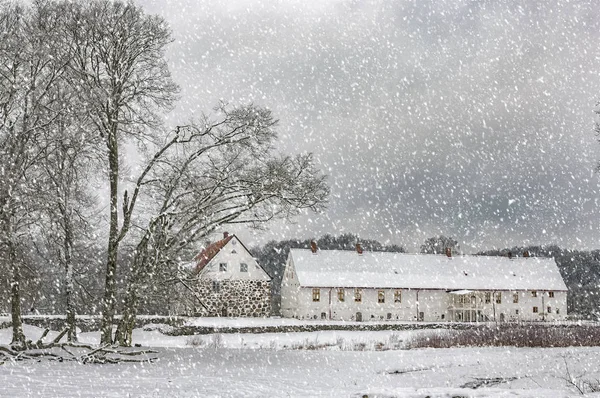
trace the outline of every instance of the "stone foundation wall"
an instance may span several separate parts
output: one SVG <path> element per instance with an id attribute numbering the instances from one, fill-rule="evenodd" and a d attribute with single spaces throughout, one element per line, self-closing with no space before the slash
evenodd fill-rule
<path id="1" fill-rule="evenodd" d="M 202 280 L 197 282 L 196 289 L 200 298 L 207 309 L 198 304 L 192 306 L 190 315 L 197 316 L 217 316 L 240 317 L 266 317 L 271 315 L 271 287 L 269 281 L 253 280 L 223 280 L 219 281 L 207 280 Z"/>

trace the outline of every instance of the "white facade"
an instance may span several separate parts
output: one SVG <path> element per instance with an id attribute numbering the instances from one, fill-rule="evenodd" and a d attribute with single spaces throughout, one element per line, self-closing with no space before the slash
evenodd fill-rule
<path id="1" fill-rule="evenodd" d="M 210 260 L 202 269 L 197 276 L 201 279 L 218 280 L 253 280 L 270 281 L 268 274 L 263 270 L 255 259 L 234 234 L 228 241 Z"/>
<path id="2" fill-rule="evenodd" d="M 450 321 L 518 321 L 560 320 L 566 317 L 567 290 L 554 260 L 537 258 L 514 258 L 471 256 L 448 257 L 437 255 L 422 255 L 391 253 L 359 253 L 344 251 L 316 251 L 292 249 L 288 258 L 281 288 L 282 301 L 281 310 L 283 316 L 305 319 L 357 320 Z"/>

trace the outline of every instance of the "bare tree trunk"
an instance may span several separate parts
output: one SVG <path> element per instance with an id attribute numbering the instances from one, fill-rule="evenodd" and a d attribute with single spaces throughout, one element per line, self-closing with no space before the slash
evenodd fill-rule
<path id="1" fill-rule="evenodd" d="M 117 329 L 115 336 L 115 343 L 119 345 L 128 347 L 132 345 L 132 333 L 135 326 L 136 319 L 139 302 L 139 286 L 137 282 L 130 282 L 127 293 L 122 314 L 122 318 Z"/>
<path id="2" fill-rule="evenodd" d="M 69 329 L 67 336 L 67 341 L 72 342 L 77 341 L 76 322 L 76 314 L 73 297 L 74 290 L 73 275 L 72 250 L 73 246 L 73 239 L 71 226 L 69 221 L 66 216 L 64 219 L 65 225 L 64 251 L 66 272 L 65 294 L 66 302 L 66 324 Z"/>
<path id="3" fill-rule="evenodd" d="M 128 282 L 124 305 L 122 312 L 122 318 L 116 332 L 114 342 L 121 346 L 131 346 L 132 342 L 132 332 L 135 325 L 140 295 L 140 286 L 142 282 L 148 276 L 146 275 L 150 270 L 147 268 L 152 265 L 149 260 L 148 251 L 149 242 L 154 231 L 156 221 L 152 221 L 149 230 L 145 233 L 137 247 L 134 258 L 132 262 L 131 274 Z"/>
<path id="4" fill-rule="evenodd" d="M 108 148 L 109 164 L 110 194 L 110 223 L 108 248 L 105 281 L 105 287 L 103 303 L 100 344 L 112 344 L 112 331 L 114 319 L 116 296 L 116 275 L 119 244 L 118 205 L 119 161 L 116 125 L 110 131 L 107 144 Z"/>
<path id="5" fill-rule="evenodd" d="M 5 232 L 8 258 L 8 262 L 12 270 L 11 287 L 11 318 L 13 334 L 11 345 L 18 345 L 25 346 L 26 341 L 22 326 L 21 307 L 21 270 L 19 261 L 17 257 L 16 249 L 12 240 L 13 239 L 10 220 L 5 216 L 3 221 Z"/>

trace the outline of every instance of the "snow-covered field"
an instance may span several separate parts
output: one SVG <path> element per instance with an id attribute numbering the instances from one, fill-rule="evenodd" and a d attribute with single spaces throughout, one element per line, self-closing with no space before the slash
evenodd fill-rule
<path id="1" fill-rule="evenodd" d="M 583 380 L 594 381 L 600 378 L 600 348 L 553 348 L 549 349 L 483 348 L 398 350 L 377 351 L 378 347 L 394 344 L 400 345 L 414 333 L 435 333 L 431 331 L 336 332 L 332 331 L 279 334 L 241 334 L 169 337 L 162 335 L 158 330 L 138 330 L 134 334 L 134 342 L 158 348 L 158 359 L 155 363 L 103 365 L 84 365 L 72 362 L 7 362 L 0 366 L 0 396 L 13 397 L 364 397 L 556 397 L 581 396 L 573 385 L 568 386 L 566 364 L 576 384 Z M 98 333 L 83 333 L 80 339 L 85 342 L 98 343 Z M 39 328 L 26 326 L 26 334 L 36 340 L 43 332 Z M 0 344 L 7 344 L 10 340 L 10 330 L 4 328 L 0 333 Z"/>

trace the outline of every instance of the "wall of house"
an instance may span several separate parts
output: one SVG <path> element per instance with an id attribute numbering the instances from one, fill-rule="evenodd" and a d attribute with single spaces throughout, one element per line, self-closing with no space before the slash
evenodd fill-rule
<path id="1" fill-rule="evenodd" d="M 567 292 L 561 291 L 520 291 L 516 292 L 512 291 L 497 291 L 492 293 L 492 298 L 491 303 L 485 303 L 485 298 L 482 305 L 483 312 L 490 321 L 523 321 L 562 320 L 566 319 L 567 311 Z M 499 293 L 501 296 L 501 302 L 497 303 L 495 298 Z M 514 303 L 514 294 L 518 294 L 518 302 Z M 534 307 L 537 307 L 537 312 L 534 312 Z"/>
<path id="2" fill-rule="evenodd" d="M 281 299 L 281 303 L 280 312 L 283 317 L 292 318 L 296 317 L 300 303 L 299 296 L 300 287 L 295 270 L 292 258 L 289 255 L 288 258 L 282 279 L 282 283 L 280 291 Z"/>
<path id="3" fill-rule="evenodd" d="M 447 300 L 447 292 L 436 290 L 394 289 L 361 288 L 361 302 L 355 301 L 355 288 L 319 288 L 319 301 L 313 301 L 313 289 L 290 284 L 286 288 L 282 287 L 282 316 L 306 319 L 355 320 L 362 318 L 363 321 L 378 320 L 392 320 L 415 321 L 420 319 L 426 321 L 446 321 Z M 395 301 L 395 291 L 400 292 L 400 302 Z M 338 295 L 339 290 L 343 290 L 344 296 L 343 302 Z M 380 302 L 380 291 L 383 292 L 383 298 L 384 302 Z"/>
<path id="4" fill-rule="evenodd" d="M 562 320 L 566 318 L 566 292 L 553 292 L 554 298 L 546 291 L 537 291 L 535 298 L 530 290 L 518 292 L 519 298 L 517 303 L 513 302 L 513 291 L 492 292 L 490 303 L 485 303 L 485 292 L 475 292 L 478 301 L 472 306 L 468 304 L 462 307 L 453 307 L 453 300 L 457 298 L 444 290 L 410 289 L 361 289 L 362 301 L 356 302 L 354 298 L 355 288 L 344 288 L 344 300 L 340 301 L 337 288 L 319 288 L 319 301 L 313 301 L 313 288 L 301 287 L 291 279 L 286 286 L 282 286 L 282 316 L 305 319 L 357 320 L 357 315 L 364 321 L 394 320 L 435 322 L 446 321 L 459 321 L 450 310 L 452 308 L 472 310 L 481 315 L 477 320 L 498 321 L 525 321 Z M 401 302 L 395 302 L 393 293 L 397 290 L 401 291 Z M 384 291 L 384 303 L 379 303 L 379 291 Z M 501 294 L 500 303 L 496 303 L 497 294 Z M 538 313 L 533 312 L 533 307 L 537 307 Z"/>
<path id="5" fill-rule="evenodd" d="M 197 296 L 202 302 L 204 306 L 200 304 L 199 300 L 194 300 L 191 296 L 184 311 L 185 315 L 194 316 L 217 316 L 240 317 L 266 317 L 271 315 L 271 296 L 270 281 L 252 280 L 211 280 L 201 279 L 194 284 Z"/>

